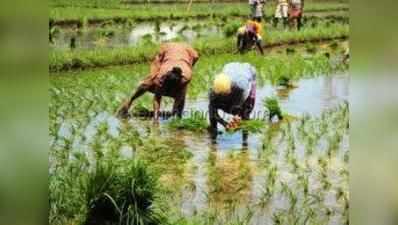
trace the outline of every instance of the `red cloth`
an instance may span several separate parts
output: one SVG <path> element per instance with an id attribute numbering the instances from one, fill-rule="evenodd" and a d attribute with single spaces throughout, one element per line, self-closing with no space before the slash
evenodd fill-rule
<path id="1" fill-rule="evenodd" d="M 293 5 L 290 7 L 289 14 L 289 18 L 294 18 L 301 17 L 302 15 L 302 7 L 299 5 Z"/>

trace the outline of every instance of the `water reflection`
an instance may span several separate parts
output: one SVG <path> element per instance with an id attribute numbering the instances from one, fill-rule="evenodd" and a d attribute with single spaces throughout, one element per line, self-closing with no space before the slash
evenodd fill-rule
<path id="1" fill-rule="evenodd" d="M 329 224 L 338 225 L 343 219 L 343 200 L 336 198 L 337 190 L 342 189 L 345 194 L 348 179 L 346 175 L 346 158 L 348 150 L 347 109 L 328 112 L 348 100 L 349 75 L 334 75 L 298 80 L 296 89 L 284 90 L 267 84 L 259 89 L 254 112 L 264 111 L 262 101 L 265 97 L 276 96 L 280 102 L 282 111 L 298 117 L 294 120 L 288 120 L 272 124 L 267 123 L 264 132 L 249 134 L 247 138 L 247 147 L 242 145 L 242 131 L 230 133 L 224 131 L 217 139 L 217 144 L 213 145 L 207 132 L 198 133 L 184 130 L 173 131 L 167 127 L 167 118 L 154 125 L 152 120 L 133 117 L 126 121 L 121 121 L 105 111 L 89 114 L 87 123 L 78 124 L 78 118 L 65 120 L 59 117 L 59 126 L 51 148 L 63 152 L 70 149 L 62 146 L 72 142 L 72 148 L 88 154 L 88 159 L 93 158 L 93 145 L 104 152 L 112 148 L 118 150 L 121 156 L 127 158 L 138 156 L 151 163 L 162 174 L 161 183 L 173 190 L 170 200 L 171 204 L 177 205 L 183 215 L 190 216 L 214 208 L 225 214 L 225 218 L 230 218 L 231 214 L 244 215 L 249 205 L 254 212 L 251 224 L 272 224 L 274 216 L 281 212 L 296 216 L 311 207 L 322 207 L 334 213 L 329 219 Z M 204 98 L 190 99 L 187 104 L 187 111 L 207 111 L 208 101 Z M 317 211 L 321 221 L 324 221 L 323 211 Z M 70 95 L 68 101 L 74 101 Z"/>
<path id="2" fill-rule="evenodd" d="M 140 23 L 134 26 L 112 26 L 103 28 L 93 27 L 87 27 L 82 31 L 72 28 L 60 29 L 58 33 L 52 38 L 53 42 L 52 47 L 59 49 L 70 49 L 71 39 L 75 40 L 75 44 L 77 48 L 82 48 L 89 49 L 99 47 L 123 47 L 128 46 L 132 47 L 144 42 L 147 41 L 158 43 L 178 38 L 180 38 L 188 42 L 191 42 L 199 37 L 220 37 L 224 34 L 221 32 L 222 26 L 211 21 L 173 21 L 161 22 L 163 23 L 147 22 Z"/>

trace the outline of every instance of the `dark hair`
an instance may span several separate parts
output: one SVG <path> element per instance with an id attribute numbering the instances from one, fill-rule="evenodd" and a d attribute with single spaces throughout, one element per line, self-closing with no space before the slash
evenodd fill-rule
<path id="1" fill-rule="evenodd" d="M 173 89 L 176 87 L 182 78 L 182 70 L 178 67 L 173 67 L 173 69 L 165 74 L 165 76 L 163 84 L 163 90 L 166 91 Z"/>
<path id="2" fill-rule="evenodd" d="M 239 115 L 242 109 L 242 107 L 238 105 L 233 105 L 231 108 L 231 113 L 234 115 Z"/>

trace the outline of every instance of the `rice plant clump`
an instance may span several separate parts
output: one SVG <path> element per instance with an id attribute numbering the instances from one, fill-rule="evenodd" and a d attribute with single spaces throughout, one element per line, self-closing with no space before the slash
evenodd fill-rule
<path id="1" fill-rule="evenodd" d="M 242 24 L 238 21 L 234 21 L 230 23 L 229 23 L 225 26 L 223 30 L 224 34 L 226 37 L 230 37 L 234 35 L 237 31 L 241 25 Z"/>
<path id="2" fill-rule="evenodd" d="M 172 118 L 168 124 L 169 127 L 173 129 L 180 129 L 192 131 L 204 131 L 208 128 L 208 124 L 205 118 L 200 116 L 190 116 L 192 117 L 182 118 Z"/>
<path id="3" fill-rule="evenodd" d="M 146 164 L 138 160 L 133 160 L 127 168 L 124 164 L 123 169 L 113 163 L 99 163 L 96 168 L 94 173 L 88 177 L 87 184 L 87 204 L 88 214 L 86 224 L 98 224 L 106 222 L 134 225 L 137 224 L 159 224 L 164 220 L 159 212 L 155 211 L 153 204 L 156 198 L 156 193 L 158 188 L 157 181 L 157 177 L 154 173 L 150 171 Z"/>
<path id="4" fill-rule="evenodd" d="M 264 105 L 269 112 L 269 120 L 271 120 L 275 115 L 276 117 L 277 115 L 278 119 L 283 119 L 282 113 L 277 99 L 273 97 L 269 97 L 264 100 Z"/>
<path id="5" fill-rule="evenodd" d="M 292 85 L 291 80 L 288 76 L 282 75 L 282 76 L 278 78 L 277 84 L 280 86 L 287 87 L 291 87 Z"/>
<path id="6" fill-rule="evenodd" d="M 265 122 L 261 120 L 246 120 L 241 122 L 240 127 L 242 130 L 247 131 L 251 133 L 259 133 L 264 130 L 263 129 L 265 126 Z"/>

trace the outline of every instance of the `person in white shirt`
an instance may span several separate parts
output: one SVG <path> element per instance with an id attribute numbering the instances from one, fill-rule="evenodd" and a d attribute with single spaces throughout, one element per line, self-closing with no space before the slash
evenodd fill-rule
<path id="1" fill-rule="evenodd" d="M 288 23 L 288 12 L 289 4 L 288 0 L 278 0 L 274 16 L 273 23 L 274 27 L 277 27 L 280 20 L 284 21 L 283 22 L 284 27 L 285 29 Z"/>
<path id="2" fill-rule="evenodd" d="M 250 13 L 249 17 L 252 18 L 255 16 L 256 10 L 257 0 L 249 0 L 248 3 L 249 3 Z"/>
<path id="3" fill-rule="evenodd" d="M 257 0 L 257 2 L 255 8 L 254 15 L 252 15 L 252 18 L 254 21 L 261 22 L 262 18 L 263 18 L 264 10 L 265 0 Z"/>

